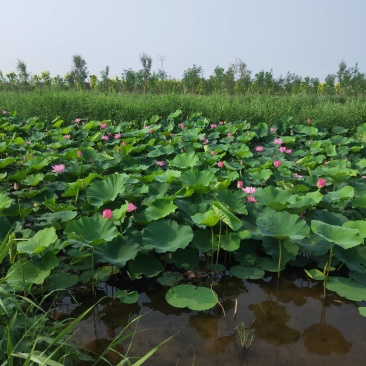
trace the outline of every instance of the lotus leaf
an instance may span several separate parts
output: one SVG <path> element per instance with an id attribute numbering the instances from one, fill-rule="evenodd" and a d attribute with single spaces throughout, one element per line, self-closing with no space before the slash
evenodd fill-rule
<path id="1" fill-rule="evenodd" d="M 193 270 L 197 268 L 199 264 L 199 257 L 198 252 L 188 248 L 184 248 L 186 249 L 179 249 L 172 253 L 172 258 L 177 268 L 182 268 L 185 270 Z"/>
<path id="2" fill-rule="evenodd" d="M 279 239 L 285 239 L 289 238 L 293 240 L 300 240 L 309 235 L 310 231 L 309 227 L 303 219 L 296 215 L 289 214 L 288 212 L 278 212 L 271 210 L 267 210 L 258 218 L 256 222 L 259 228 L 264 235 Z"/>
<path id="3" fill-rule="evenodd" d="M 154 277 L 158 275 L 164 270 L 164 266 L 162 264 L 157 258 L 150 254 L 139 253 L 136 258 L 128 262 L 129 274 L 131 279 L 142 278 L 142 274 L 149 278 Z"/>
<path id="4" fill-rule="evenodd" d="M 218 201 L 214 201 L 212 205 L 213 209 L 220 219 L 222 221 L 232 229 L 235 231 L 239 230 L 242 226 L 243 224 L 240 219 L 236 217 L 232 212 L 231 214 L 229 207 L 225 204 Z"/>
<path id="5" fill-rule="evenodd" d="M 313 232 L 319 235 L 328 241 L 336 244 L 340 246 L 344 249 L 348 249 L 356 246 L 363 243 L 363 239 L 360 235 L 358 229 L 350 229 L 350 228 L 327 224 L 323 222 L 315 220 L 312 220 L 311 224 L 311 228 Z"/>
<path id="6" fill-rule="evenodd" d="M 197 165 L 197 163 L 199 160 L 195 152 L 188 152 L 190 153 L 185 153 L 177 155 L 176 156 L 171 162 L 170 160 L 170 165 L 177 167 L 182 169 L 191 168 Z"/>
<path id="7" fill-rule="evenodd" d="M 255 267 L 247 267 L 240 265 L 236 265 L 232 267 L 231 267 L 230 271 L 232 275 L 238 278 L 243 279 L 260 279 L 264 277 L 265 273 L 261 268 Z"/>
<path id="8" fill-rule="evenodd" d="M 169 287 L 172 287 L 176 285 L 183 279 L 183 275 L 181 273 L 177 272 L 164 272 L 162 276 L 158 277 L 157 280 L 161 285 Z"/>
<path id="9" fill-rule="evenodd" d="M 139 298 L 139 293 L 136 291 L 132 291 L 130 292 L 126 290 L 121 290 L 117 292 L 116 291 L 115 297 L 119 299 L 122 302 L 126 304 L 132 304 L 137 302 Z"/>
<path id="10" fill-rule="evenodd" d="M 0 212 L 4 210 L 9 207 L 14 200 L 10 198 L 4 193 L 0 193 Z"/>
<path id="11" fill-rule="evenodd" d="M 366 301 L 366 286 L 357 283 L 350 279 L 341 277 L 330 277 L 326 283 L 326 287 L 328 290 L 336 292 L 339 295 L 348 299 L 352 301 Z"/>
<path id="12" fill-rule="evenodd" d="M 201 311 L 210 309 L 215 306 L 218 300 L 217 294 L 212 290 L 208 288 L 202 287 L 197 287 L 193 285 L 188 284 L 184 284 L 173 287 L 169 289 L 165 296 L 167 301 L 171 306 L 179 308 L 188 308 L 195 311 Z"/>
<path id="13" fill-rule="evenodd" d="M 104 180 L 98 181 L 91 183 L 86 192 L 87 196 L 90 200 L 92 205 L 96 207 L 100 207 L 106 202 L 110 201 L 114 201 L 117 196 L 123 194 L 125 190 L 126 178 L 122 175 L 118 174 L 114 174 L 109 176 Z"/>
<path id="14" fill-rule="evenodd" d="M 170 214 L 174 213 L 177 207 L 173 202 L 174 198 L 172 197 L 165 197 L 161 198 L 158 198 L 149 204 L 148 208 L 145 211 L 145 216 L 148 222 L 154 221 L 165 217 L 169 215 Z"/>
<path id="15" fill-rule="evenodd" d="M 26 241 L 20 242 L 17 246 L 17 251 L 20 253 L 26 253 L 30 255 L 37 254 L 42 252 L 53 243 L 58 239 L 55 229 L 53 227 L 49 228 L 46 228 L 37 232 L 34 236 Z"/>
<path id="16" fill-rule="evenodd" d="M 159 220 L 149 224 L 143 231 L 143 236 L 142 236 L 144 248 L 147 249 L 153 249 L 159 253 L 169 252 L 173 252 L 180 248 L 183 249 L 192 241 L 193 237 L 193 233 L 192 229 L 188 226 L 184 225 L 178 225 L 178 223 L 172 220 Z"/>
<path id="17" fill-rule="evenodd" d="M 105 219 L 93 217 L 83 217 L 83 218 L 69 222 L 66 226 L 64 232 L 68 234 L 68 238 L 78 240 L 86 244 L 94 245 L 103 243 L 105 241 L 109 242 L 113 240 L 118 234 L 118 232 L 112 221 Z"/>

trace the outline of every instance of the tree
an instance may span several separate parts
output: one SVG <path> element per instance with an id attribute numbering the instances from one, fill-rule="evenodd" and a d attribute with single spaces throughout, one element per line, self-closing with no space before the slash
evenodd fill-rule
<path id="1" fill-rule="evenodd" d="M 185 89 L 192 93 L 198 92 L 198 89 L 201 82 L 201 78 L 203 71 L 202 67 L 194 64 L 192 67 L 184 71 L 183 75 L 183 79 L 182 81 Z"/>
<path id="2" fill-rule="evenodd" d="M 140 59 L 143 69 L 142 69 L 144 84 L 144 94 L 146 94 L 148 82 L 151 74 L 152 61 L 151 57 L 146 54 L 147 53 L 144 53 L 140 54 Z"/>
<path id="3" fill-rule="evenodd" d="M 107 65 L 104 70 L 100 71 L 101 76 L 101 80 L 99 86 L 100 84 L 100 89 L 106 92 L 108 91 L 109 87 L 109 66 Z"/>
<path id="4" fill-rule="evenodd" d="M 72 58 L 72 68 L 68 76 L 68 80 L 72 87 L 77 87 L 75 88 L 81 89 L 85 87 L 85 83 L 88 75 L 87 65 L 85 60 L 83 59 L 81 55 L 76 54 Z"/>
<path id="5" fill-rule="evenodd" d="M 25 89 L 28 87 L 29 83 L 29 79 L 30 75 L 27 71 L 27 67 L 24 61 L 18 59 L 17 61 L 17 65 L 18 77 L 19 81 L 21 84 Z"/>

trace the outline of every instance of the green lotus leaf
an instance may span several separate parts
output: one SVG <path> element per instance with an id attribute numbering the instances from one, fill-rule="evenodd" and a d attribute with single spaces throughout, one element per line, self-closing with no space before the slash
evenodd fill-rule
<path id="1" fill-rule="evenodd" d="M 296 201 L 293 203 L 287 205 L 287 209 L 288 209 L 293 213 L 297 213 L 299 214 L 311 207 L 315 207 L 319 202 L 321 202 L 324 196 L 323 195 L 319 190 L 313 192 L 309 192 L 304 196 L 300 196 L 296 195 Z"/>
<path id="2" fill-rule="evenodd" d="M 98 207 L 102 206 L 106 202 L 110 201 L 114 201 L 117 196 L 124 193 L 125 189 L 126 180 L 124 176 L 119 174 L 109 175 L 105 180 L 102 180 L 91 183 L 86 192 L 87 197 L 90 198 L 90 201 L 93 206 Z"/>
<path id="3" fill-rule="evenodd" d="M 216 194 L 217 201 L 221 202 L 228 206 L 231 212 L 238 213 L 238 214 L 247 215 L 248 211 L 245 202 L 245 195 L 243 191 L 236 191 L 232 192 L 231 190 L 221 190 Z"/>
<path id="4" fill-rule="evenodd" d="M 231 232 L 227 235 L 225 236 L 221 236 L 220 241 L 220 248 L 230 252 L 236 251 L 240 246 L 241 240 L 247 239 L 251 237 L 251 233 L 247 230 L 242 230 L 244 231 L 236 232 Z"/>
<path id="5" fill-rule="evenodd" d="M 214 210 L 210 210 L 204 213 L 196 213 L 195 215 L 191 216 L 192 221 L 199 227 L 204 228 L 207 226 L 212 227 L 216 225 L 220 219 L 220 217 L 216 214 Z"/>
<path id="6" fill-rule="evenodd" d="M 0 193 L 0 212 L 4 210 L 10 206 L 14 200 L 10 198 L 4 193 Z"/>
<path id="7" fill-rule="evenodd" d="M 360 236 L 365 239 L 366 237 L 366 221 L 361 220 L 358 220 L 354 221 L 349 221 L 343 224 L 342 226 L 348 228 L 355 229 L 359 230 Z"/>
<path id="8" fill-rule="evenodd" d="M 132 239 L 128 240 L 123 240 L 126 238 L 117 237 L 111 241 L 103 243 L 99 245 L 95 248 L 95 261 L 103 263 L 109 263 L 116 266 L 120 268 L 124 267 L 129 260 L 135 259 L 140 249 L 140 245 L 136 243 Z"/>
<path id="9" fill-rule="evenodd" d="M 174 197 L 165 197 L 161 198 L 158 198 L 149 204 L 148 208 L 146 208 L 145 212 L 145 216 L 148 222 L 154 221 L 165 217 L 172 213 L 174 213 L 177 207 L 173 202 L 174 201 Z"/>
<path id="10" fill-rule="evenodd" d="M 260 279 L 264 277 L 265 273 L 262 268 L 254 267 L 247 267 L 240 265 L 236 265 L 230 268 L 230 273 L 234 276 L 241 279 Z"/>
<path id="11" fill-rule="evenodd" d="M 157 258 L 150 254 L 139 253 L 136 258 L 128 262 L 129 274 L 132 280 L 142 278 L 142 274 L 149 278 L 154 277 L 158 275 L 164 270 L 164 266 L 162 264 Z"/>
<path id="12" fill-rule="evenodd" d="M 55 254 L 51 252 L 47 252 L 42 258 L 40 262 L 36 262 L 28 261 L 22 258 L 13 264 L 9 269 L 6 276 L 7 282 L 12 287 L 16 290 L 25 290 L 29 291 L 31 287 L 35 284 L 40 285 L 50 276 L 51 270 L 57 266 L 59 262 Z"/>
<path id="13" fill-rule="evenodd" d="M 180 177 L 182 173 L 181 171 L 168 169 L 169 170 L 162 171 L 160 170 L 153 173 L 154 180 L 160 182 L 165 182 L 170 184 L 171 183 L 178 178 L 180 178 Z"/>
<path id="14" fill-rule="evenodd" d="M 132 304 L 137 302 L 139 298 L 139 293 L 136 291 L 132 291 L 130 292 L 126 290 L 121 290 L 117 292 L 116 291 L 115 297 L 125 304 Z"/>
<path id="15" fill-rule="evenodd" d="M 309 227 L 303 219 L 296 215 L 289 214 L 288 212 L 277 212 L 270 210 L 264 212 L 262 216 L 257 219 L 256 223 L 263 234 L 263 235 L 272 237 L 278 239 L 285 239 L 289 238 L 293 240 L 300 240 L 309 235 L 310 231 Z"/>
<path id="16" fill-rule="evenodd" d="M 330 277 L 326 283 L 326 287 L 328 290 L 336 292 L 340 296 L 344 297 L 352 301 L 366 301 L 366 286 L 355 282 L 349 278 L 339 277 Z"/>
<path id="17" fill-rule="evenodd" d="M 317 269 L 313 269 L 307 270 L 309 269 L 304 269 L 306 274 L 312 279 L 319 281 L 323 281 L 325 278 L 325 277 L 324 273 Z"/>
<path id="18" fill-rule="evenodd" d="M 326 146 L 326 155 L 331 157 L 333 156 L 337 156 L 336 146 L 331 144 Z"/>
<path id="19" fill-rule="evenodd" d="M 187 307 L 191 310 L 197 311 L 201 311 L 210 309 L 215 306 L 218 300 L 217 294 L 212 290 L 208 288 L 204 287 L 197 287 L 193 285 L 188 284 L 184 284 L 173 287 L 169 289 L 165 296 L 166 300 L 171 306 L 179 308 L 183 308 Z"/>
<path id="20" fill-rule="evenodd" d="M 344 249 L 338 245 L 333 248 L 333 253 L 334 257 L 345 264 L 350 270 L 354 270 L 362 273 L 366 273 L 366 245 L 361 245 L 348 249 Z"/>
<path id="21" fill-rule="evenodd" d="M 201 171 L 195 168 L 193 168 L 183 173 L 181 177 L 181 181 L 188 186 L 193 188 L 196 192 L 203 193 L 210 191 L 210 184 L 217 182 L 215 177 L 215 173 L 211 171 L 207 170 Z"/>
<path id="22" fill-rule="evenodd" d="M 319 235 L 328 241 L 336 244 L 340 246 L 344 249 L 351 248 L 363 243 L 363 239 L 360 235 L 358 229 L 352 229 L 350 228 L 327 224 L 323 222 L 315 220 L 312 220 L 311 224 L 311 228 L 313 232 Z"/>
<path id="23" fill-rule="evenodd" d="M 252 171 L 248 173 L 248 175 L 250 179 L 253 183 L 258 183 L 256 182 L 262 183 L 266 181 L 272 176 L 273 172 L 269 169 L 259 169 L 261 170 Z"/>
<path id="24" fill-rule="evenodd" d="M 28 175 L 25 179 L 20 182 L 22 183 L 31 186 L 35 186 L 39 184 L 43 179 L 45 176 L 44 174 L 40 173 L 36 174 L 34 174 Z"/>
<path id="25" fill-rule="evenodd" d="M 183 153 L 175 156 L 175 158 L 169 162 L 170 164 L 171 165 L 179 168 L 184 169 L 196 166 L 199 159 L 195 153 L 196 152 L 190 152 L 188 153 Z"/>
<path id="26" fill-rule="evenodd" d="M 357 271 L 351 271 L 348 273 L 348 277 L 354 281 L 363 285 L 366 285 L 366 273 L 361 273 Z"/>
<path id="27" fill-rule="evenodd" d="M 301 134 L 304 134 L 308 136 L 316 136 L 318 133 L 318 129 L 314 127 L 310 126 L 298 125 L 296 125 L 296 128 L 294 128 L 295 131 Z"/>
<path id="28" fill-rule="evenodd" d="M 26 241 L 19 242 L 17 246 L 17 251 L 20 253 L 26 253 L 30 255 L 37 254 L 42 252 L 58 239 L 55 228 L 51 227 L 52 228 L 46 228 L 37 232 L 34 236 Z"/>
<path id="29" fill-rule="evenodd" d="M 311 256 L 320 256 L 325 254 L 329 252 L 330 247 L 330 243 L 322 237 L 314 233 L 310 233 L 310 235 L 300 240 L 296 240 L 302 252 Z"/>
<path id="30" fill-rule="evenodd" d="M 255 195 L 256 200 L 260 203 L 277 211 L 282 210 L 288 206 L 289 204 L 294 203 L 296 198 L 293 194 L 286 190 L 276 187 L 268 186 L 263 189 L 258 189 Z"/>
<path id="31" fill-rule="evenodd" d="M 70 288 L 76 285 L 79 281 L 79 279 L 77 275 L 68 273 L 66 271 L 62 271 L 52 275 L 48 277 L 47 282 L 47 287 L 48 291 L 64 289 Z"/>
<path id="32" fill-rule="evenodd" d="M 359 307 L 358 310 L 360 314 L 361 315 L 365 317 L 366 317 L 366 307 Z"/>
<path id="33" fill-rule="evenodd" d="M 222 221 L 232 229 L 235 231 L 239 230 L 242 226 L 243 225 L 242 221 L 238 218 L 232 213 L 230 211 L 229 207 L 225 204 L 218 201 L 214 201 L 212 205 L 212 207 L 215 212 L 219 217 L 221 221 Z"/>
<path id="34" fill-rule="evenodd" d="M 77 220 L 72 221 L 67 224 L 64 231 L 68 236 L 69 239 L 75 239 L 87 244 L 93 245 L 100 244 L 105 241 L 109 242 L 113 240 L 119 234 L 117 230 L 115 225 L 109 220 L 100 218 L 92 217 L 84 217 Z"/>
<path id="35" fill-rule="evenodd" d="M 180 249 L 184 249 L 192 241 L 193 237 L 193 232 L 190 226 L 184 225 L 178 225 L 178 223 L 172 220 L 160 220 L 150 223 L 143 231 L 142 239 L 145 249 L 153 249 L 159 253 L 169 252 L 173 252 L 180 248 Z"/>
<path id="36" fill-rule="evenodd" d="M 193 270 L 197 268 L 199 264 L 199 257 L 198 252 L 188 248 L 184 248 L 186 249 L 178 249 L 173 253 L 172 254 L 172 258 L 177 268 L 182 268 L 185 270 Z"/>
<path id="37" fill-rule="evenodd" d="M 278 266 L 278 262 L 272 259 L 273 258 L 263 257 L 259 257 L 258 260 L 257 265 L 265 271 L 272 272 L 277 272 L 277 274 L 279 269 Z M 280 271 L 284 269 L 285 268 L 285 264 L 281 262 Z"/>
<path id="38" fill-rule="evenodd" d="M 92 180 L 96 178 L 101 178 L 101 175 L 94 173 L 90 173 L 88 176 L 82 179 L 78 179 L 76 182 L 69 184 L 69 188 L 62 194 L 62 197 L 73 197 L 77 196 L 80 190 L 83 190 L 87 188 Z"/>
<path id="39" fill-rule="evenodd" d="M 47 166 L 50 162 L 50 159 L 39 156 L 36 156 L 29 159 L 24 162 L 24 165 L 29 166 L 31 170 L 40 170 Z"/>
<path id="40" fill-rule="evenodd" d="M 194 234 L 191 246 L 198 250 L 206 252 L 212 250 L 212 238 L 211 234 L 209 230 L 197 229 L 199 230 L 194 230 Z"/>
<path id="41" fill-rule="evenodd" d="M 172 287 L 176 285 L 183 279 L 183 275 L 181 273 L 177 272 L 164 272 L 162 276 L 158 277 L 157 280 L 161 285 L 169 287 Z"/>
<path id="42" fill-rule="evenodd" d="M 291 260 L 295 260 L 296 257 L 299 251 L 299 245 L 291 240 L 284 240 L 281 244 L 281 264 L 285 264 Z M 262 243 L 264 249 L 266 253 L 270 255 L 275 259 L 279 259 L 280 255 L 279 248 L 279 244 L 278 240 L 273 237 L 264 237 Z"/>
<path id="43" fill-rule="evenodd" d="M 14 164 L 12 163 L 16 162 L 16 158 L 10 157 L 5 158 L 7 159 L 0 159 L 0 168 L 4 168 L 8 166 Z"/>
<path id="44" fill-rule="evenodd" d="M 314 212 L 313 219 L 324 222 L 328 224 L 342 226 L 344 223 L 348 221 L 347 217 L 339 213 L 331 212 L 325 210 L 321 210 L 316 209 Z"/>
<path id="45" fill-rule="evenodd" d="M 341 189 L 333 192 L 330 192 L 325 195 L 324 196 L 324 200 L 327 202 L 336 202 L 342 200 L 350 199 L 354 197 L 354 188 L 350 186 L 345 186 Z"/>
<path id="46" fill-rule="evenodd" d="M 163 155 L 167 155 L 172 154 L 175 150 L 173 146 L 171 145 L 164 146 L 160 145 L 152 148 L 152 150 L 146 155 L 149 157 L 153 157 L 155 158 Z"/>

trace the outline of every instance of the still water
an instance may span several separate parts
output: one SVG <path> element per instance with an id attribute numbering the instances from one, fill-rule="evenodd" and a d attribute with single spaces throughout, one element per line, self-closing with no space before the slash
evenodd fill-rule
<path id="1" fill-rule="evenodd" d="M 218 306 L 208 311 L 200 312 L 174 308 L 165 302 L 164 295 L 167 289 L 147 282 L 137 304 L 127 305 L 112 297 L 120 288 L 104 284 L 100 286 L 98 296 L 107 295 L 95 309 L 90 316 L 81 322 L 75 338 L 83 347 L 100 354 L 111 341 L 131 320 L 142 314 L 137 324 L 137 331 L 129 351 L 130 355 L 141 356 L 166 339 L 174 335 L 172 339 L 163 345 L 158 350 L 144 365 L 157 366 L 217 366 L 288 366 L 292 365 L 331 366 L 343 365 L 362 366 L 366 364 L 366 319 L 357 313 L 357 305 L 329 292 L 324 303 L 322 283 L 296 278 L 287 277 L 281 273 L 280 280 L 275 276 L 258 281 L 246 281 L 224 276 L 210 282 L 220 298 L 222 307 Z M 248 352 L 241 352 L 238 335 L 234 328 L 242 322 L 253 329 L 254 341 Z M 82 305 L 76 306 L 70 298 L 64 298 L 63 305 L 59 309 L 75 317 L 89 307 L 92 303 L 84 298 L 78 299 Z M 117 350 L 123 353 L 130 347 L 128 339 L 117 346 Z M 120 359 L 115 355 L 109 355 L 110 361 L 116 365 Z M 130 331 L 135 330 L 135 322 Z"/>

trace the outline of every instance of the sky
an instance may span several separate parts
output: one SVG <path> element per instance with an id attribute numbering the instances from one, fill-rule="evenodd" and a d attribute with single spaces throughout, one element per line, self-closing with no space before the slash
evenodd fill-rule
<path id="1" fill-rule="evenodd" d="M 360 0 L 57 0 L 0 0 L 0 70 L 5 74 L 16 70 L 17 60 L 25 62 L 28 72 L 34 75 L 47 70 L 54 76 L 59 75 L 63 76 L 72 68 L 72 55 L 79 54 L 85 59 L 89 73 L 100 77 L 100 72 L 108 65 L 110 69 L 110 77 L 121 76 L 124 69 L 141 70 L 140 55 L 146 52 L 152 59 L 152 70 L 161 69 L 160 57 L 164 57 L 163 68 L 169 76 L 181 79 L 185 70 L 195 65 L 202 67 L 204 77 L 209 77 L 217 65 L 226 69 L 236 60 L 242 59 L 254 76 L 259 71 L 272 71 L 275 77 L 284 76 L 289 72 L 302 76 L 318 77 L 322 81 L 327 74 L 336 74 L 340 61 L 345 61 L 348 67 L 354 67 L 357 62 L 360 71 L 366 74 L 366 48 L 364 42 L 366 31 L 366 0 Z"/>

